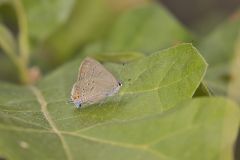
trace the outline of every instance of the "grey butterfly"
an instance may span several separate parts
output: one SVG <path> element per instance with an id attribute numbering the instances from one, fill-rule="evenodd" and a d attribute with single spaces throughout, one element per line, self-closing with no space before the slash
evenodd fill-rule
<path id="1" fill-rule="evenodd" d="M 91 58 L 87 57 L 83 61 L 80 66 L 79 71 L 78 79 L 77 80 L 73 86 L 71 93 L 71 102 L 74 103 L 77 108 L 81 107 L 84 104 L 94 104 L 99 102 L 103 100 L 107 97 L 111 96 L 118 92 L 120 88 L 122 85 L 105 67 L 95 60 Z"/>

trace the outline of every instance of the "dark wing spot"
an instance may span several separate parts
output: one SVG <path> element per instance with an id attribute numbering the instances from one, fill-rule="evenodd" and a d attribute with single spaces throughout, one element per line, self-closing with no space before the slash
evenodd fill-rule
<path id="1" fill-rule="evenodd" d="M 118 81 L 118 85 L 121 86 L 122 86 L 122 83 Z"/>

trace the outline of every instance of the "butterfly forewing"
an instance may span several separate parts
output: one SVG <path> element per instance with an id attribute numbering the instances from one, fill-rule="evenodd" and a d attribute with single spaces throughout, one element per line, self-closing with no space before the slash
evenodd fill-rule
<path id="1" fill-rule="evenodd" d="M 82 63 L 79 70 L 79 74 L 77 84 L 80 89 L 80 98 L 83 104 L 84 103 L 94 103 L 99 101 L 114 93 L 118 90 L 119 86 L 119 84 L 115 77 L 98 62 L 95 60 L 90 58 L 86 58 Z"/>

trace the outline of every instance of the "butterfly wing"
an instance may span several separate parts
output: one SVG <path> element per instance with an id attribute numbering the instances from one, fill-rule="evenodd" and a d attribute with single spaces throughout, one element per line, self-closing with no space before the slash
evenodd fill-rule
<path id="1" fill-rule="evenodd" d="M 95 60 L 90 58 L 86 58 L 82 63 L 80 67 L 78 79 L 78 84 L 81 91 L 81 101 L 84 103 L 90 103 L 90 104 L 99 102 L 108 96 L 110 96 L 117 92 L 119 88 L 120 88 L 119 83 L 116 79 L 105 67 Z"/>

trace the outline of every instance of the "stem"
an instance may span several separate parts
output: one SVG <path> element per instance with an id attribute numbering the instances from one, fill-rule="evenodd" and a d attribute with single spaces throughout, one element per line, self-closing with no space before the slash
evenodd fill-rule
<path id="1" fill-rule="evenodd" d="M 30 82 L 28 71 L 29 55 L 29 48 L 28 31 L 28 27 L 26 14 L 21 0 L 12 0 L 13 3 L 12 3 L 15 10 L 18 21 L 19 33 L 18 37 L 18 41 L 19 45 L 18 44 L 19 50 L 19 56 L 17 60 L 18 61 L 14 60 L 14 61 L 17 66 L 19 72 L 19 76 L 22 83 L 25 84 L 29 84 Z"/>
<path id="2" fill-rule="evenodd" d="M 27 63 L 20 58 L 16 56 L 18 55 L 14 54 L 9 53 L 11 52 L 6 52 L 5 50 L 5 52 L 16 66 L 18 70 L 19 74 L 19 76 L 21 83 L 25 84 L 29 84 L 30 82 L 29 76 L 28 74 L 28 70 Z"/>
<path id="3" fill-rule="evenodd" d="M 21 0 L 13 0 L 13 5 L 15 9 L 17 18 L 18 19 L 19 33 L 19 51 L 20 55 L 25 63 L 28 63 L 29 55 L 29 47 L 28 34 L 28 30 L 27 19 L 25 11 L 23 6 Z"/>
<path id="4" fill-rule="evenodd" d="M 30 82 L 29 79 L 28 72 L 27 63 L 18 56 L 17 53 L 13 52 L 13 51 L 6 48 L 7 47 L 3 47 L 1 48 L 5 51 L 4 52 L 9 58 L 13 63 L 14 64 L 15 64 L 19 72 L 20 81 L 24 84 L 28 84 Z M 2 45 L 5 43 L 1 43 Z"/>
<path id="5" fill-rule="evenodd" d="M 17 64 L 17 67 L 19 72 L 19 76 L 22 83 L 25 84 L 29 84 L 30 82 L 28 71 L 28 68 L 25 62 L 20 60 L 19 61 Z"/>

